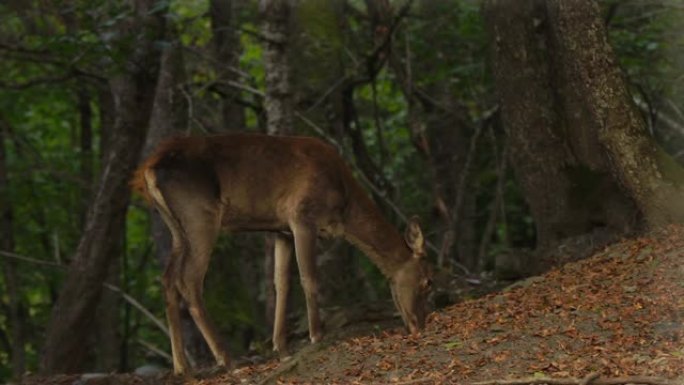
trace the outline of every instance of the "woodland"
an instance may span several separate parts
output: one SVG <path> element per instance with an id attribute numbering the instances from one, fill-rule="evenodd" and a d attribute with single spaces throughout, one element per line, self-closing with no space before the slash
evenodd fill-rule
<path id="1" fill-rule="evenodd" d="M 0 8 L 0 382 L 34 384 L 208 384 L 273 383 L 436 384 L 440 383 L 597 385 L 684 384 L 684 2 L 670 0 L 4 0 Z M 386 279 L 364 252 L 341 239 L 319 239 L 315 259 L 325 337 L 321 343 L 309 344 L 305 297 L 296 266 L 292 266 L 287 328 L 293 359 L 280 361 L 271 344 L 275 307 L 273 234 L 264 231 L 220 235 L 204 283 L 205 304 L 233 360 L 228 368 L 219 368 L 185 304 L 180 304 L 184 350 L 195 370 L 182 376 L 174 375 L 162 277 L 173 244 L 161 216 L 129 187 L 134 170 L 165 138 L 238 132 L 316 137 L 334 147 L 387 220 L 403 234 L 414 214 L 419 218 L 433 275 L 426 329 L 419 334 L 405 332 Z M 280 169 L 261 169 L 261 178 L 276 178 Z"/>

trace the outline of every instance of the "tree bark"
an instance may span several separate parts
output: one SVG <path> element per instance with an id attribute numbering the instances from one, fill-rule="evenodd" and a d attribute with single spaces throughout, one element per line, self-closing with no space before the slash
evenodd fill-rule
<path id="1" fill-rule="evenodd" d="M 291 86 L 291 71 L 289 61 L 289 54 L 290 18 L 292 11 L 291 2 L 287 0 L 261 0 L 259 6 L 262 19 L 262 32 L 266 40 L 263 54 L 266 77 L 265 82 L 265 93 L 264 104 L 266 113 L 267 133 L 274 135 L 286 135 L 294 133 L 294 104 Z M 275 239 L 270 235 L 265 237 L 264 247 L 265 305 L 266 321 L 271 329 L 273 325 L 273 316 L 275 312 L 275 289 L 273 280 L 274 270 L 274 251 Z"/>
<path id="2" fill-rule="evenodd" d="M 240 2 L 231 0 L 211 0 L 209 13 L 211 20 L 212 35 L 214 50 L 216 78 L 222 83 L 240 82 L 239 71 L 239 60 L 241 51 L 238 31 L 237 16 L 239 10 Z M 244 107 L 237 102 L 240 98 L 240 91 L 234 87 L 228 87 L 222 101 L 222 113 L 224 128 L 228 130 L 242 130 L 245 126 L 245 116 Z"/>
<path id="3" fill-rule="evenodd" d="M 289 54 L 290 18 L 292 11 L 291 0 L 260 0 L 260 12 L 263 18 L 262 31 L 265 39 L 264 64 L 266 76 L 265 81 L 266 94 L 264 103 L 267 117 L 267 133 L 274 135 L 285 135 L 294 133 L 293 118 L 294 105 L 291 81 L 291 70 L 289 62 Z"/>
<path id="4" fill-rule="evenodd" d="M 3 279 L 8 301 L 9 314 L 6 315 L 9 328 L 9 336 L 12 376 L 18 378 L 23 375 L 25 368 L 25 322 L 21 294 L 21 283 L 15 260 L 3 258 L 2 268 L 3 272 Z M 14 252 L 13 213 L 9 188 L 9 183 L 6 153 L 6 144 L 9 134 L 7 124 L 0 115 L 0 250 L 8 252 Z"/>
<path id="5" fill-rule="evenodd" d="M 509 139 L 512 166 L 535 221 L 538 249 L 548 248 L 567 238 L 587 233 L 599 228 L 607 228 L 616 233 L 623 233 L 634 228 L 636 211 L 632 200 L 621 191 L 613 176 L 595 131 L 578 121 L 577 117 L 585 114 L 583 104 L 588 93 L 578 91 L 565 70 L 567 57 L 561 56 L 553 30 L 556 21 L 548 16 L 546 0 L 524 0 L 513 2 L 502 0 L 485 1 L 484 14 L 490 38 L 492 68 L 504 126 Z M 582 41 L 581 47 L 587 46 L 585 40 L 571 40 L 572 44 Z"/>
<path id="6" fill-rule="evenodd" d="M 562 136 L 563 128 L 555 108 L 549 66 L 542 27 L 535 26 L 533 19 L 542 17 L 541 1 L 525 0 L 520 2 L 492 1 L 487 3 L 485 14 L 492 42 L 492 65 L 497 93 L 502 109 L 502 117 L 512 150 L 511 157 L 517 177 L 535 220 L 538 246 L 545 246 L 564 238 L 587 231 L 585 218 L 571 207 L 570 191 L 572 182 L 564 171 L 565 166 L 576 162 L 567 151 Z"/>
<path id="7" fill-rule="evenodd" d="M 40 364 L 42 373 L 75 372 L 83 370 L 87 351 L 82 345 L 92 334 L 93 322 L 110 261 L 120 253 L 126 210 L 130 195 L 127 183 L 140 155 L 152 106 L 159 65 L 159 54 L 152 43 L 163 36 L 164 19 L 161 11 L 151 12 L 155 4 L 153 0 L 139 0 L 134 5 L 134 19 L 126 21 L 127 30 L 139 31 L 134 51 L 130 53 L 126 68 L 109 81 L 116 105 L 116 116 L 108 152 L 105 156 L 101 174 L 88 214 L 84 231 L 69 269 L 57 302 L 52 311 Z"/>
<path id="8" fill-rule="evenodd" d="M 648 225 L 653 227 L 665 224 L 684 222 L 684 202 L 681 198 L 684 194 L 684 171 L 665 152 L 658 148 L 647 134 L 646 124 L 639 112 L 617 63 L 615 55 L 607 39 L 607 35 L 597 2 L 593 0 L 562 1 L 552 0 L 547 2 L 550 31 L 554 45 L 568 90 L 576 90 L 567 94 L 571 97 L 565 102 L 572 105 L 580 127 L 598 133 L 598 143 L 605 154 L 609 169 L 626 193 L 633 199 Z"/>
<path id="9" fill-rule="evenodd" d="M 93 175 L 93 146 L 92 115 L 91 98 L 87 88 L 82 85 L 77 91 L 77 97 L 80 122 L 80 174 L 82 185 L 80 191 L 81 208 L 79 218 L 81 226 L 83 227 L 92 189 Z"/>

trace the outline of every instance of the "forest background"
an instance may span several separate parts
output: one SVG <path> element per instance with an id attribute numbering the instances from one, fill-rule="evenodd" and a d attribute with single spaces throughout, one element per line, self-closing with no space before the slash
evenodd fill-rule
<path id="1" fill-rule="evenodd" d="M 295 1 L 26 1 L 10 0 L 0 4 L 0 267 L 0 381 L 26 372 L 127 371 L 152 361 L 167 365 L 169 355 L 159 278 L 169 241 L 161 221 L 126 187 L 132 169 L 162 138 L 172 135 L 247 131 L 318 136 L 336 145 L 385 214 L 400 228 L 411 214 L 420 215 L 437 273 L 436 307 L 463 299 L 463 283 L 485 286 L 534 274 L 624 236 L 684 219 L 681 195 L 684 155 L 684 7 L 677 1 L 658 0 L 550 1 L 403 1 L 373 0 Z M 212 261 L 205 292 L 208 307 L 235 355 L 267 351 L 273 305 L 271 241 L 267 236 L 254 234 L 223 237 Z M 349 307 L 360 302 L 387 302 L 390 294 L 379 272 L 359 252 L 340 241 L 322 243 L 318 260 L 324 306 Z M 186 316 L 192 354 L 198 362 L 209 362 L 210 355 Z M 295 291 L 293 319 L 302 317 L 302 294 Z"/>

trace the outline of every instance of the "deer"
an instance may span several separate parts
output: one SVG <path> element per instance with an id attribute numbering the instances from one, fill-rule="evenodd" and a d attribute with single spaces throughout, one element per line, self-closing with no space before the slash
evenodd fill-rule
<path id="1" fill-rule="evenodd" d="M 275 234 L 274 273 L 276 300 L 272 339 L 273 349 L 282 357 L 288 357 L 285 328 L 286 306 L 289 289 L 289 270 L 294 250 L 306 304 L 310 341 L 317 344 L 323 337 L 317 297 L 319 284 L 316 276 L 315 249 L 318 238 L 342 237 L 366 254 L 388 280 L 393 301 L 408 332 L 417 334 L 424 329 L 426 316 L 426 299 L 430 290 L 432 271 L 426 256 L 424 236 L 415 216 L 410 219 L 403 236 L 385 217 L 354 176 L 351 170 L 335 147 L 321 139 L 302 136 L 274 136 L 252 133 L 233 133 L 224 135 L 182 136 L 166 139 L 134 172 L 130 186 L 156 209 L 171 233 L 172 249 L 161 278 L 169 328 L 174 373 L 183 374 L 190 369 L 184 351 L 180 322 L 179 303 L 184 300 L 193 319 L 219 366 L 231 365 L 230 358 L 214 325 L 208 316 L 203 299 L 203 283 L 213 248 L 221 232 L 269 232 Z"/>

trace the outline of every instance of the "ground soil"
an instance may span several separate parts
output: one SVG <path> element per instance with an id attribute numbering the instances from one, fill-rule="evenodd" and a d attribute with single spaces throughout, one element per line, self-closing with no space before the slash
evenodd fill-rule
<path id="1" fill-rule="evenodd" d="M 684 383 L 684 227 L 676 226 L 637 238 L 623 240 L 600 250 L 590 258 L 556 268 L 543 275 L 522 281 L 502 291 L 476 299 L 464 301 L 431 314 L 425 331 L 419 336 L 407 336 L 401 328 L 376 325 L 348 327 L 329 336 L 323 344 L 302 347 L 291 360 L 283 363 L 273 360 L 232 370 L 210 371 L 184 377 L 162 374 L 150 377 L 122 374 L 88 379 L 80 376 L 26 377 L 23 384 L 186 384 L 199 385 L 275 383 L 280 384 L 422 384 L 467 383 L 485 380 L 529 377 L 580 378 L 597 372 L 602 378 L 635 375 L 658 376 L 675 383 Z"/>

